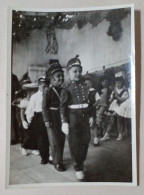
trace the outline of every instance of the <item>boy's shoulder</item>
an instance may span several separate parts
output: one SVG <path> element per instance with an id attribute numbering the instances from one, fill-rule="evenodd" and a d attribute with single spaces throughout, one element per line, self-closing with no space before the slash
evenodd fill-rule
<path id="1" fill-rule="evenodd" d="M 37 92 L 39 91 L 36 91 L 35 93 L 31 95 L 30 100 L 36 99 L 34 98 L 37 96 Z"/>
<path id="2" fill-rule="evenodd" d="M 61 86 L 62 89 L 66 89 L 70 87 L 71 85 L 71 83 L 70 82 L 66 82 L 62 84 L 64 85 Z"/>
<path id="3" fill-rule="evenodd" d="M 43 94 L 48 93 L 51 91 L 52 87 L 50 85 L 49 87 L 45 87 L 44 92 L 43 90 Z"/>

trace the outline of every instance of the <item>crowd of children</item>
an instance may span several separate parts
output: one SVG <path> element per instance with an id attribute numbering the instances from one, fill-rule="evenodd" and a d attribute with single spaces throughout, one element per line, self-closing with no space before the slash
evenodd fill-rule
<path id="1" fill-rule="evenodd" d="M 48 65 L 46 73 L 46 78 L 42 76 L 37 79 L 37 86 L 33 87 L 31 83 L 23 83 L 22 87 L 26 94 L 20 101 L 19 107 L 20 109 L 20 115 L 22 127 L 21 148 L 22 155 L 32 154 L 41 156 L 41 164 L 53 164 L 55 169 L 58 171 L 65 171 L 65 168 L 63 164 L 63 154 L 65 142 L 65 138 L 67 137 L 71 156 L 77 179 L 82 180 L 84 179 L 84 162 L 86 159 L 91 136 L 90 133 L 91 128 L 94 132 L 94 138 L 93 142 L 94 146 L 98 146 L 100 142 L 110 139 L 111 130 L 112 130 L 115 123 L 117 126 L 116 130 L 118 134 L 117 141 L 121 141 L 124 137 L 124 133 L 127 132 L 131 122 L 131 105 L 130 82 L 130 74 L 127 75 L 127 86 L 126 81 L 122 76 L 115 78 L 115 88 L 112 90 L 109 86 L 109 79 L 105 76 L 101 81 L 102 86 L 100 90 L 97 90 L 93 85 L 93 81 L 89 75 L 82 80 L 82 65 L 80 60 L 77 55 L 76 57 L 69 60 L 66 66 L 67 73 L 69 80 L 64 87 L 64 74 L 61 66 L 58 61 Z M 49 80 L 49 85 L 46 84 L 46 80 Z"/>

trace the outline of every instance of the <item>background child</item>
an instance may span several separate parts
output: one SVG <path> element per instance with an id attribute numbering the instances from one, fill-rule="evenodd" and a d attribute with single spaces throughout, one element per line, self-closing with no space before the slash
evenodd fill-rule
<path id="1" fill-rule="evenodd" d="M 46 83 L 45 77 L 39 77 L 38 80 L 38 91 L 34 94 L 31 96 L 27 111 L 26 112 L 26 117 L 29 124 L 33 123 L 34 127 L 34 131 L 33 135 L 35 139 L 36 143 L 37 146 L 40 153 L 41 159 L 41 164 L 47 164 L 48 162 L 52 163 L 49 160 L 49 143 L 47 134 L 45 126 L 42 115 L 42 106 L 43 92 L 46 85 L 45 81 Z"/>
<path id="2" fill-rule="evenodd" d="M 56 170 L 60 171 L 64 171 L 65 169 L 63 166 L 62 159 L 63 161 L 63 153 L 65 140 L 65 136 L 61 129 L 61 123 L 59 107 L 60 107 L 60 96 L 62 88 L 61 86 L 64 80 L 63 70 L 62 69 L 59 63 L 58 64 L 57 62 L 50 65 L 49 66 L 46 73 L 48 78 L 50 79 L 50 87 L 46 89 L 43 96 L 43 100 L 42 107 L 43 117 L 47 131 L 50 143 L 50 146 L 53 158 L 53 162 Z"/>
<path id="3" fill-rule="evenodd" d="M 17 123 L 18 123 L 16 116 L 16 109 L 17 107 L 15 103 L 17 93 L 21 90 L 21 87 L 18 79 L 17 76 L 12 73 L 11 77 L 12 83 L 11 99 L 11 145 L 15 144 L 20 142 L 19 130 L 18 127 Z"/>
<path id="4" fill-rule="evenodd" d="M 98 132 L 96 126 L 96 108 L 99 102 L 100 98 L 99 94 L 93 86 L 92 78 L 88 75 L 83 79 L 85 79 L 85 83 L 88 88 L 89 98 L 89 99 L 92 104 L 93 120 L 94 118 L 93 123 L 91 128 L 94 130 L 94 140 L 93 142 L 94 146 L 98 146 L 99 145 Z"/>
<path id="5" fill-rule="evenodd" d="M 101 140 L 101 141 L 108 140 L 109 138 L 109 134 L 112 129 L 113 125 L 115 121 L 116 118 L 117 120 L 117 126 L 119 134 L 118 138 L 117 139 L 118 141 L 122 140 L 122 135 L 123 123 L 120 116 L 116 115 L 118 111 L 119 112 L 123 110 L 123 107 L 122 109 L 121 105 L 128 97 L 128 93 L 126 89 L 125 91 L 124 80 L 122 77 L 118 77 L 115 79 L 116 83 L 116 87 L 114 91 L 112 92 L 111 97 L 111 101 L 112 103 L 110 105 L 109 110 L 108 108 L 109 112 L 113 115 L 111 116 L 110 117 L 109 124 L 108 124 L 105 135 L 104 136 Z"/>
<path id="6" fill-rule="evenodd" d="M 105 112 L 108 108 L 109 104 L 109 100 L 111 92 L 111 89 L 107 86 L 109 86 L 109 81 L 107 77 L 105 77 L 107 76 L 103 77 L 101 82 L 102 86 L 102 88 L 101 88 L 99 93 L 100 95 L 99 103 L 98 107 L 96 111 L 97 112 L 96 117 L 96 131 L 100 130 L 100 136 L 103 136 L 103 134 L 105 130 L 106 125 L 105 124 L 105 114 L 104 114 Z"/>
<path id="7" fill-rule="evenodd" d="M 20 110 L 20 115 L 22 127 L 21 128 L 21 149 L 22 155 L 27 155 L 31 153 L 37 155 L 39 155 L 39 153 L 35 144 L 34 145 L 33 130 L 33 124 L 29 125 L 26 119 L 26 112 L 29 102 L 31 95 L 37 90 L 37 86 L 36 86 L 32 88 L 31 89 L 31 85 L 29 81 L 24 81 L 22 85 L 23 92 L 23 96 L 24 96 L 20 102 L 20 106 L 19 104 Z"/>
<path id="8" fill-rule="evenodd" d="M 89 109 L 89 105 L 88 92 L 87 86 L 81 82 L 82 70 L 81 62 L 80 61 L 77 56 L 68 61 L 67 66 L 68 75 L 70 80 L 70 82 L 66 88 L 62 90 L 61 95 L 61 108 L 60 106 L 62 125 L 62 130 L 68 137 L 69 144 L 71 155 L 73 160 L 74 166 L 76 173 L 76 177 L 80 180 L 84 179 L 84 174 L 83 170 L 84 166 L 84 162 L 86 159 L 90 137 L 89 114 L 91 113 Z M 91 126 L 93 121 L 91 116 L 90 122 Z"/>

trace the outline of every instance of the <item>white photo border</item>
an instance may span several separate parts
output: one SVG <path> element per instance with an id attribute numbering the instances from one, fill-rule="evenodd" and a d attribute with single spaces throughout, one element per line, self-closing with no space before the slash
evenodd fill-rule
<path id="1" fill-rule="evenodd" d="M 78 8 L 74 8 L 46 9 L 42 9 L 44 8 L 38 9 L 22 7 L 17 7 L 9 6 L 7 16 L 8 14 L 7 39 L 7 114 L 6 123 L 7 121 L 6 134 L 7 139 L 6 142 L 6 168 L 5 187 L 8 189 L 32 188 L 40 187 L 57 186 L 94 186 L 92 185 L 99 186 L 107 186 L 111 185 L 112 186 L 137 186 L 137 158 L 136 137 L 136 105 L 135 90 L 136 92 L 135 85 L 136 87 L 135 78 L 135 35 L 134 31 L 135 27 L 134 22 L 134 4 L 128 4 L 124 5 L 119 5 L 96 7 Z M 47 183 L 25 184 L 21 184 L 11 185 L 9 184 L 10 172 L 10 143 L 11 121 L 11 70 L 11 59 L 12 37 L 12 12 L 13 10 L 24 11 L 47 12 L 61 12 L 82 11 L 91 11 L 115 9 L 120 9 L 122 8 L 131 8 L 131 60 L 130 58 L 131 64 L 131 77 L 132 89 L 132 93 L 131 97 L 132 97 L 131 105 L 132 111 L 131 110 L 132 116 L 132 130 L 131 128 L 132 134 L 132 182 L 85 182 L 77 183 L 73 182 L 69 183 Z"/>

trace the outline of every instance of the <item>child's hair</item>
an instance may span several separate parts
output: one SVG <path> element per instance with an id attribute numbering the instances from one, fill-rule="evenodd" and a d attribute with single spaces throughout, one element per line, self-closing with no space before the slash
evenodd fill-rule
<path id="1" fill-rule="evenodd" d="M 124 81 L 123 77 L 118 77 L 116 78 L 115 79 L 115 83 L 119 81 L 123 84 L 122 85 L 123 87 L 125 84 L 125 79 Z"/>

